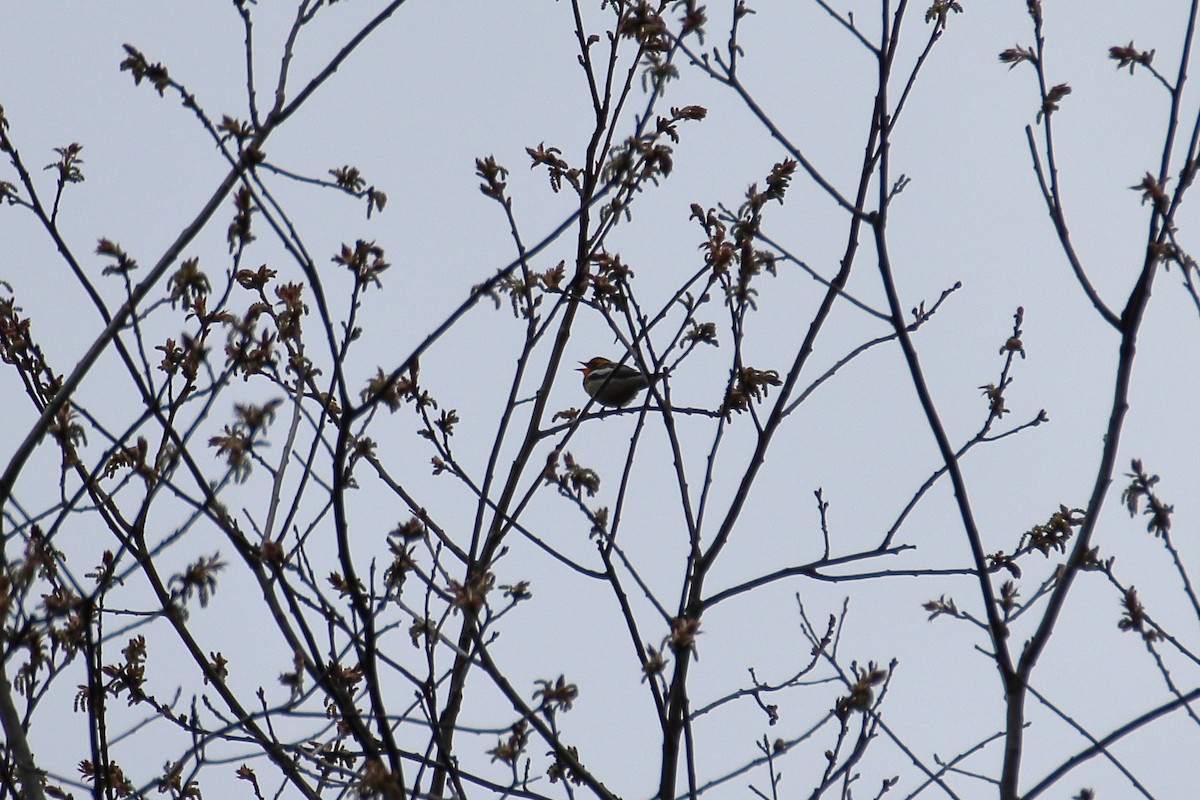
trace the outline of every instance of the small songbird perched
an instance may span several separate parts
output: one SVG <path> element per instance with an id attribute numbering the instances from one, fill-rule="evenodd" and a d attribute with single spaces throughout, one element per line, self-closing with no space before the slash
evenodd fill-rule
<path id="1" fill-rule="evenodd" d="M 649 386 L 657 376 L 650 377 L 634 367 L 616 363 L 604 357 L 595 357 L 586 362 L 579 362 L 583 365 L 578 371 L 583 373 L 582 383 L 586 392 L 602 405 L 612 407 L 623 407 L 632 401 L 641 391 Z"/>

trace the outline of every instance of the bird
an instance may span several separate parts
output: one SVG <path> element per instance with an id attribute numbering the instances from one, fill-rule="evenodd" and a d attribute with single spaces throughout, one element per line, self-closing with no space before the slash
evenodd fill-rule
<path id="1" fill-rule="evenodd" d="M 601 405 L 617 408 L 627 405 L 644 389 L 648 387 L 657 377 L 647 375 L 634 367 L 617 363 L 598 355 L 585 362 L 579 362 L 582 366 L 577 370 L 583 373 L 582 382 L 584 390 Z"/>

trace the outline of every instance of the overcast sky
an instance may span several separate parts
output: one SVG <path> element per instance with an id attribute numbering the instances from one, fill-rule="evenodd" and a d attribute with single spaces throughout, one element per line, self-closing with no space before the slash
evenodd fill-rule
<path id="1" fill-rule="evenodd" d="M 1023 127 L 1034 124 L 1039 102 L 1032 68 L 1001 65 L 998 52 L 1033 40 L 1024 1 L 967 2 L 931 54 L 894 137 L 892 171 L 912 179 L 891 208 L 891 256 L 906 309 L 963 283 L 914 340 L 952 441 L 965 442 L 987 416 L 980 386 L 996 379 L 1015 310 L 1023 306 L 1026 358 L 1017 362 L 1003 426 L 1013 427 L 1046 410 L 1051 423 L 975 450 L 963 463 L 986 548 L 1012 551 L 1021 533 L 1059 508 L 1085 506 L 1102 448 L 1119 340 L 1086 300 L 1062 254 L 1037 188 Z M 347 362 L 353 386 L 396 364 L 478 285 L 515 256 L 501 210 L 479 192 L 473 159 L 490 154 L 505 166 L 522 236 L 536 243 L 571 212 L 571 192 L 553 193 L 524 151 L 543 142 L 576 163 L 585 149 L 591 114 L 565 1 L 483 2 L 409 0 L 268 143 L 271 163 L 307 176 L 352 163 L 390 199 L 369 221 L 362 203 L 275 178 L 271 184 L 322 267 L 345 241 L 377 240 L 394 265 L 363 309 L 364 343 Z M 60 212 L 61 231 L 114 308 L 125 291 L 92 253 L 103 236 L 150 266 L 214 190 L 228 168 L 191 112 L 117 70 L 127 42 L 168 67 L 212 117 L 246 115 L 242 25 L 231 4 L 161 0 L 113 3 L 0 1 L 0 103 L 25 163 L 38 170 L 55 159 L 52 148 L 82 142 L 85 182 L 69 187 Z M 956 577 L 846 583 L 782 582 L 706 614 L 693 691 L 697 707 L 758 677 L 777 682 L 807 658 L 794 595 L 818 626 L 851 597 L 841 652 L 847 662 L 899 659 L 884 718 L 925 763 L 955 755 L 1001 727 L 1002 689 L 979 632 L 955 620 L 928 622 L 920 603 L 945 594 L 979 614 L 975 579 Z M 836 554 L 876 543 L 940 460 L 895 344 L 857 359 L 788 419 L 709 591 L 821 555 L 813 490 L 823 488 Z M 1120 310 L 1141 265 L 1148 214 L 1133 186 L 1159 162 L 1168 95 L 1146 72 L 1117 72 L 1107 48 L 1132 41 L 1174 75 L 1188 6 L 1181 0 L 1079 0 L 1047 4 L 1048 74 L 1073 89 L 1053 118 L 1071 237 L 1100 295 Z M 624 798 L 650 797 L 661 743 L 623 628 L 605 586 L 583 586 L 534 549 L 514 544 L 497 580 L 532 579 L 536 601 L 520 607 L 496 647 L 522 688 L 564 671 L 582 692 L 564 727 L 590 767 Z M 1132 457 L 1160 475 L 1186 565 L 1195 565 L 1200 433 L 1197 314 L 1175 268 L 1160 276 L 1142 335 L 1117 476 L 1095 539 L 1154 615 L 1194 648 L 1200 636 L 1163 552 L 1118 502 Z M 705 105 L 708 119 L 681 125 L 673 175 L 640 197 L 607 246 L 633 268 L 638 296 L 655 311 L 703 260 L 689 205 L 735 207 L 785 154 L 734 95 L 683 62 L 662 106 Z M 854 189 L 869 121 L 875 66 L 868 53 L 814 2 L 760 0 L 742 26 L 743 81 L 762 107 L 844 195 Z M 1170 697 L 1136 637 L 1118 632 L 1119 596 L 1098 574 L 1079 582 L 1033 685 L 1099 736 Z M 421 360 L 424 385 L 463 418 L 456 441 L 463 462 L 482 470 L 521 338 L 522 324 L 485 300 Z M 67 373 L 104 325 L 28 212 L 2 207 L 0 273 L 28 314 L 52 364 Z M 675 605 L 686 538 L 670 500 L 675 489 L 662 431 L 651 426 L 623 523 L 622 542 L 660 598 Z M 753 759 L 760 736 L 796 736 L 828 709 L 839 693 L 834 686 L 781 696 L 782 722 L 771 729 L 750 703 L 712 714 L 699 735 L 703 781 Z M 778 277 L 762 276 L 744 358 L 758 368 L 786 370 L 822 292 L 796 265 L 781 263 Z M 784 205 L 770 204 L 764 231 L 826 277 L 836 272 L 849 219 L 816 184 L 798 175 Z M 1178 715 L 1124 741 L 1116 751 L 1156 798 L 1184 797 L 1200 780 L 1200 728 Z M 469 525 L 475 502 L 448 478 L 434 478 L 412 415 L 379 420 L 388 463 L 447 525 Z M 911 516 L 896 541 L 916 547 L 878 568 L 968 567 L 970 554 L 947 486 L 940 484 Z M 359 0 L 331 5 L 301 37 L 293 86 L 301 86 L 380 5 Z M 612 504 L 633 415 L 586 424 L 569 448 L 606 478 L 596 505 Z M 703 348 L 670 379 L 676 406 L 716 408 L 733 355 L 725 327 L 720 348 Z M 1025 787 L 1088 743 L 1030 700 Z M 886 324 L 842 302 L 819 340 L 807 383 L 861 342 L 888 333 Z M 258 638 L 252 627 L 232 625 L 258 591 L 234 568 L 195 623 L 202 636 Z M 548 492 L 530 516 L 565 553 L 594 564 L 586 523 Z M 66 697 L 43 707 L 33 733 L 39 757 L 69 776 L 86 749 L 52 754 L 68 727 L 81 726 Z M 134 396 L 115 363 L 101 362 L 78 396 L 120 430 Z M 294 5 L 264 0 L 254 5 L 262 98 Z M 13 373 L 0 370 L 0 444 L 8 454 L 37 418 Z M 724 508 L 753 442 L 748 418 L 736 416 L 718 468 L 714 506 Z M 909 758 L 882 742 L 864 764 L 860 796 L 872 796 L 882 777 L 904 774 L 903 797 L 918 786 Z M 367 486 L 355 508 L 355 528 L 378 538 L 406 514 L 394 500 Z M 215 276 L 228 269 L 228 203 L 188 250 Z M 1052 792 L 1062 799 L 1091 784 L 1106 798 L 1135 796 L 1116 771 L 1096 759 Z M 621 356 L 601 320 L 582 314 L 565 357 Z M 682 421 L 689 473 L 699 486 L 715 421 L 695 416 Z M 810 791 L 826 742 L 784 764 L 787 795 Z M 863 254 L 847 290 L 875 308 L 886 306 L 873 256 Z M 464 725 L 502 725 L 512 713 L 480 686 Z M 243 686 L 272 685 L 289 658 L 269 641 L 263 669 L 234 674 Z M 247 263 L 299 274 L 264 228 Z M 45 503 L 35 468 L 58 470 L 47 447 L 17 489 L 31 509 Z M 574 372 L 554 382 L 551 408 L 581 407 L 585 400 Z M 900 59 L 910 64 L 927 40 L 923 11 L 912 10 Z M 871 38 L 879 25 L 875 3 L 837 0 Z M 82 528 L 62 540 L 79 572 L 96 555 Z M 195 544 L 170 556 L 182 563 L 222 546 L 217 531 L 195 531 Z M 533 265 L 542 271 L 575 252 L 568 235 Z M 736 779 L 713 796 L 744 796 L 747 783 L 766 788 L 761 771 Z M 1001 750 L 993 744 L 965 768 L 995 775 Z M 1196 664 L 1171 660 L 1181 691 L 1198 685 Z M 726 4 L 719 4 L 705 47 L 723 46 Z M 149 777 L 178 746 L 160 742 L 143 768 Z M 990 786 L 959 778 L 961 797 L 995 796 Z M 1186 205 L 1177 219 L 1185 248 L 1196 213 Z M 476 764 L 494 740 L 464 743 Z M 53 196 L 52 172 L 38 175 L 43 198 Z M 700 317 L 725 320 L 718 296 Z M 1027 598 L 1045 573 L 1034 572 L 1021 587 Z M 228 401 L 255 399 L 252 382 Z M 253 484 L 239 500 L 254 514 Z M 205 438 L 227 420 L 215 412 Z"/>

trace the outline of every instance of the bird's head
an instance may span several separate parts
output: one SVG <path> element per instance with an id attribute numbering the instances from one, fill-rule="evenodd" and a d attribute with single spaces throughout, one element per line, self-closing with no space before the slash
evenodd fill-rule
<path id="1" fill-rule="evenodd" d="M 591 372 L 604 366 L 612 363 L 609 359 L 602 357 L 594 357 L 585 362 L 579 362 L 582 366 L 576 370 L 582 372 L 585 377 Z"/>

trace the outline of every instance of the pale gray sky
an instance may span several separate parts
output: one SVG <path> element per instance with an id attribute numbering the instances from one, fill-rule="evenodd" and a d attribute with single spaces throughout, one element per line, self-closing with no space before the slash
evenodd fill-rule
<path id="1" fill-rule="evenodd" d="M 931 302 L 958 280 L 964 284 L 914 339 L 952 442 L 965 442 L 987 415 L 979 387 L 995 379 L 1016 308 L 1023 305 L 1026 358 L 1015 365 L 1004 429 L 1047 411 L 1052 423 L 973 451 L 963 463 L 986 549 L 1012 551 L 1021 533 L 1063 505 L 1085 506 L 1101 450 L 1118 342 L 1074 281 L 1038 192 L 1023 129 L 1038 112 L 1033 69 L 1001 65 L 998 52 L 1033 40 L 1024 2 L 965 2 L 923 70 L 893 140 L 892 171 L 912 179 L 892 208 L 890 250 L 904 307 Z M 329 259 L 345 241 L 376 239 L 394 265 L 362 309 L 366 340 L 346 364 L 355 386 L 400 360 L 480 283 L 513 258 L 512 239 L 497 205 L 480 194 L 473 159 L 490 154 L 509 169 L 509 189 L 525 242 L 536 242 L 571 212 L 571 192 L 553 194 L 524 151 L 543 142 L 578 162 L 592 121 L 565 2 L 411 2 L 369 40 L 268 144 L 270 162 L 308 176 L 351 163 L 390 197 L 386 210 L 366 221 L 363 204 L 274 178 L 272 186 L 334 288 L 347 282 Z M 55 159 L 51 148 L 82 142 L 86 182 L 69 188 L 60 210 L 60 230 L 115 308 L 124 291 L 93 252 L 100 236 L 117 241 L 144 266 L 152 264 L 216 186 L 227 167 L 190 111 L 118 71 L 126 41 L 167 66 L 212 116 L 246 116 L 242 29 L 231 3 L 0 2 L 0 101 L 25 163 L 36 170 Z M 790 580 L 728 602 L 705 615 L 692 691 L 696 708 L 748 682 L 747 668 L 774 683 L 807 659 L 794 594 L 818 626 L 851 597 L 840 653 L 846 662 L 900 659 L 883 717 L 925 764 L 957 754 L 1000 728 L 1003 700 L 994 665 L 974 649 L 986 639 L 961 621 L 926 622 L 920 603 L 944 594 L 980 614 L 974 578 L 924 578 L 848 583 Z M 813 490 L 823 487 L 837 554 L 877 543 L 914 491 L 940 463 L 896 345 L 886 345 L 851 364 L 788 419 L 708 591 L 821 555 Z M 1049 78 L 1074 88 L 1053 118 L 1072 238 L 1098 292 L 1119 311 L 1141 264 L 1148 210 L 1129 187 L 1157 168 L 1168 95 L 1147 72 L 1116 72 L 1106 49 L 1132 40 L 1173 76 L 1188 4 L 1101 1 L 1046 4 Z M 660 745 L 650 703 L 609 590 L 585 583 L 517 540 L 497 571 L 500 584 L 531 578 L 536 599 L 515 610 L 494 649 L 523 690 L 562 671 L 582 689 L 577 707 L 560 721 L 588 767 L 627 799 L 652 795 Z M 1095 541 L 1160 620 L 1194 650 L 1200 637 L 1164 553 L 1118 502 L 1131 457 L 1160 475 L 1186 564 L 1197 564 L 1197 314 L 1175 268 L 1159 277 L 1140 342 L 1130 413 L 1114 483 Z M 640 197 L 606 246 L 632 267 L 644 307 L 656 311 L 701 263 L 701 235 L 688 206 L 735 205 L 785 154 L 731 93 L 683 63 L 661 106 L 705 105 L 707 121 L 681 124 L 673 175 Z M 865 140 L 875 73 L 870 55 L 813 2 L 760 0 L 742 25 L 743 81 L 764 109 L 843 194 L 853 191 Z M 1033 684 L 1098 736 L 1170 697 L 1136 637 L 1118 632 L 1119 594 L 1096 574 L 1081 577 Z M 454 441 L 463 462 L 482 472 L 523 330 L 508 310 L 483 302 L 421 360 L 424 385 L 463 418 Z M 56 369 L 68 372 L 104 324 L 26 211 L 1 207 L 1 269 Z M 673 608 L 686 544 L 662 431 L 651 424 L 634 475 L 620 540 L 651 587 Z M 798 736 L 835 702 L 838 686 L 780 694 L 781 722 L 770 729 L 752 702 L 723 707 L 697 723 L 702 783 L 757 757 L 756 739 Z M 258 591 L 235 564 L 194 624 L 209 649 L 261 648 L 262 660 L 234 659 L 232 682 L 273 692 L 290 656 L 252 623 Z M 821 296 L 817 283 L 784 262 L 777 277 L 759 277 L 759 311 L 749 319 L 746 363 L 784 371 Z M 764 231 L 828 277 L 844 250 L 848 217 L 799 172 L 784 205 L 770 204 Z M 1200 780 L 1200 728 L 1179 715 L 1131 737 L 1115 750 L 1155 798 L 1185 797 Z M 469 529 L 475 502 L 452 478 L 429 476 L 429 450 L 410 411 L 375 423 L 382 458 L 443 524 Z M 970 556 L 947 484 L 938 484 L 896 538 L 917 549 L 874 564 L 879 568 L 967 567 Z M 732 357 L 725 310 L 716 295 L 700 314 L 720 325 L 722 348 L 702 349 L 671 377 L 676 405 L 716 408 Z M 39 708 L 32 739 L 47 767 L 69 777 L 87 749 L 66 683 Z M 299 87 L 380 5 L 358 1 L 325 8 L 301 38 L 292 87 Z M 591 421 L 568 448 L 606 479 L 594 506 L 613 503 L 633 416 Z M 1088 742 L 1030 700 L 1025 788 Z M 850 304 L 839 304 L 820 339 L 804 385 L 858 344 L 889 329 Z M 528 518 L 553 545 L 595 567 L 584 520 L 547 491 Z M 377 486 L 365 486 L 352 510 L 363 559 L 384 556 L 383 533 L 408 513 Z M 120 367 L 100 364 L 78 396 L 118 431 L 137 409 Z M 259 97 L 265 106 L 293 3 L 257 2 Z M 712 523 L 721 516 L 753 442 L 749 418 L 737 416 L 722 446 Z M 863 798 L 894 773 L 905 797 L 920 784 L 907 756 L 881 740 L 861 766 Z M 3 453 L 13 449 L 37 417 L 10 369 L 0 371 Z M 1090 784 L 1106 799 L 1135 795 L 1113 768 L 1094 759 L 1047 795 L 1064 798 Z M 187 743 L 134 736 L 116 752 L 145 781 Z M 227 268 L 229 202 L 188 250 L 215 279 Z M 830 741 L 818 738 L 784 760 L 784 797 L 808 792 Z M 512 715 L 479 674 L 472 681 L 464 725 L 504 726 Z M 601 319 L 583 312 L 566 357 L 619 356 Z M 681 418 L 692 490 L 701 486 L 714 420 Z M 866 238 L 848 291 L 882 309 L 880 281 Z M 245 265 L 269 264 L 294 281 L 299 274 L 264 225 Z M 53 498 L 38 487 L 57 458 L 46 447 L 16 490 L 31 509 Z M 182 564 L 227 546 L 216 531 L 199 528 L 169 556 Z M 82 526 L 59 543 L 81 574 L 99 551 Z M 460 742 L 462 757 L 502 782 L 503 765 L 486 765 L 491 736 Z M 910 64 L 927 37 L 920 9 L 911 10 L 900 59 Z M 555 381 L 551 407 L 583 406 L 576 372 Z M 739 797 L 767 782 L 762 769 L 737 778 L 708 796 Z M 872 37 L 879 24 L 875 3 L 838 1 Z M 229 502 L 261 518 L 261 473 Z M 973 773 L 997 773 L 1001 750 L 995 744 L 963 765 Z M 963 798 L 995 796 L 993 788 L 961 776 L 950 781 Z M 567 236 L 534 262 L 543 271 L 575 251 Z M 1198 685 L 1196 664 L 1170 660 L 1180 690 Z M 714 10 L 706 47 L 724 46 L 724 4 Z M 237 760 L 200 777 L 227 792 Z M 1045 574 L 1031 557 L 1021 596 L 1030 597 Z M 251 383 L 231 389 L 227 402 L 261 399 Z M 1186 206 L 1177 219 L 1185 248 L 1196 214 Z M 206 438 L 228 420 L 226 405 L 201 425 Z M 167 694 L 179 681 L 151 671 L 151 684 Z M 43 198 L 53 196 L 52 172 L 37 176 Z M 1196 117 L 1196 91 L 1189 92 L 1185 119 Z"/>

